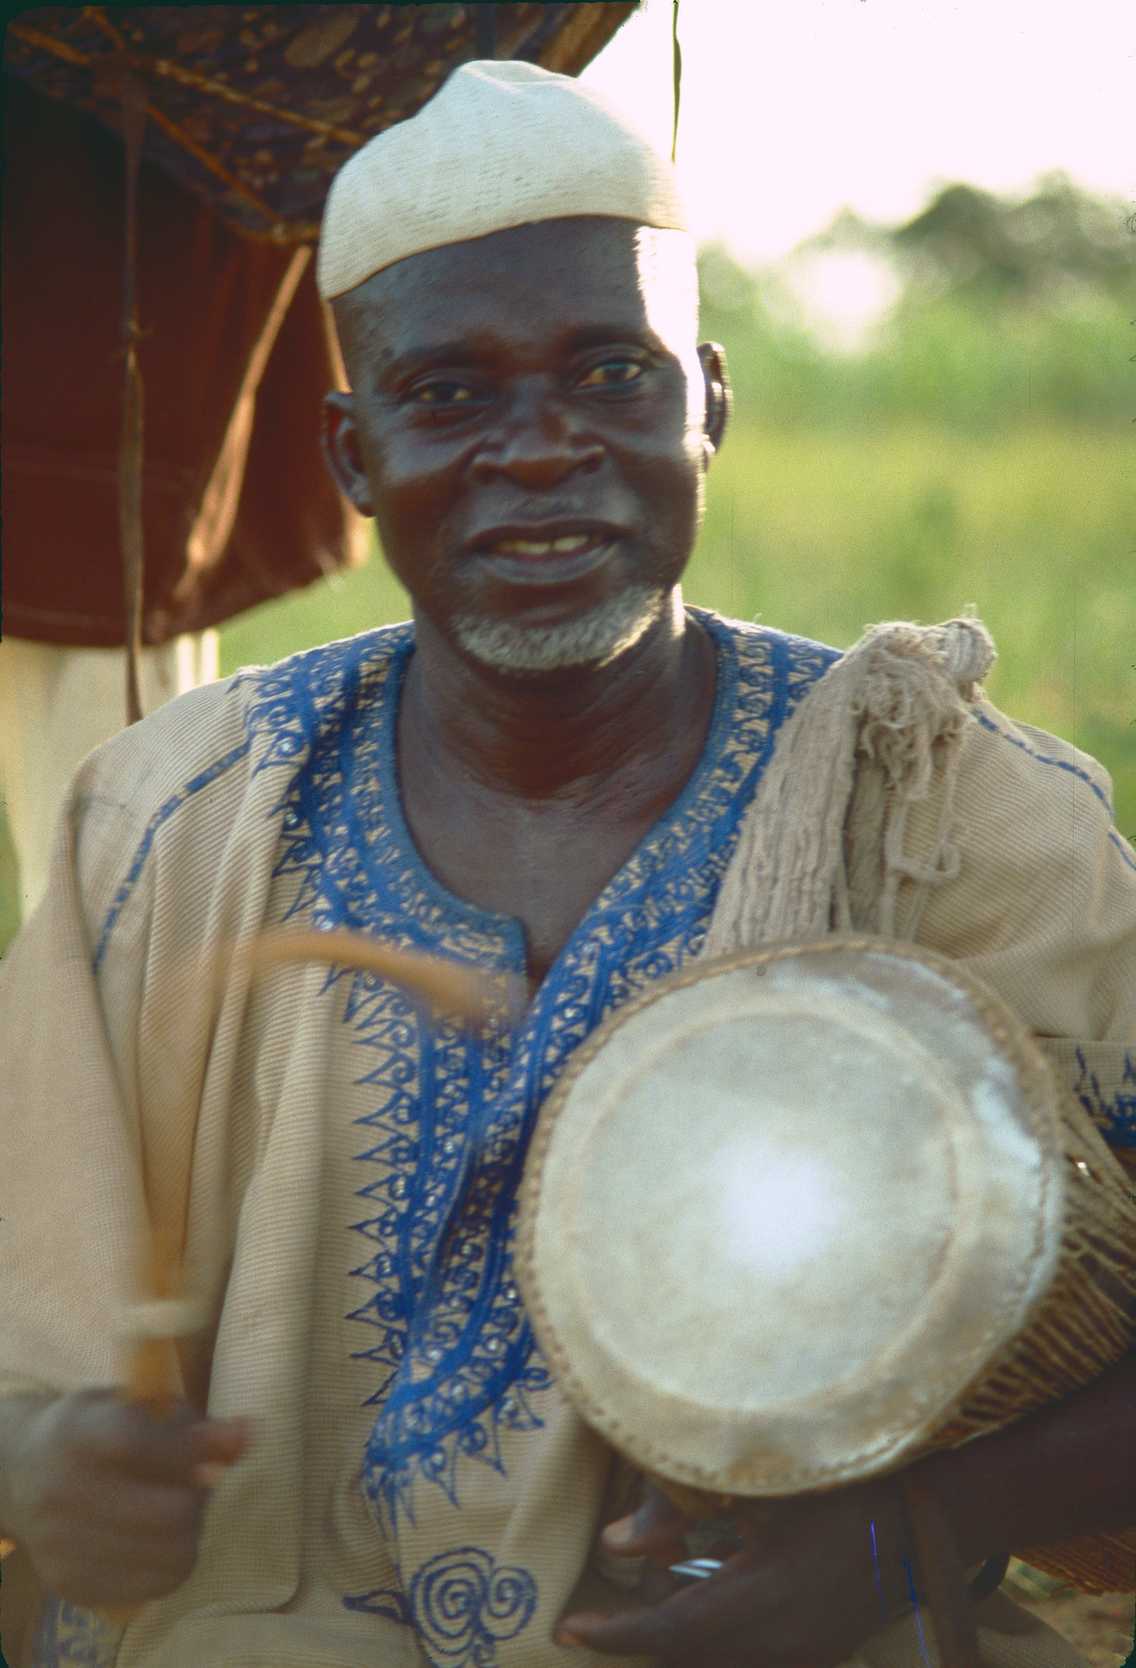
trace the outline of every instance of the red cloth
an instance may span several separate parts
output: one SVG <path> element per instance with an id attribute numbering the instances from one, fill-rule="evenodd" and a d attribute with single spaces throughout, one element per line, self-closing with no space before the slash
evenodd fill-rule
<path id="1" fill-rule="evenodd" d="M 249 370 L 273 330 L 270 320 L 296 251 L 243 240 L 182 188 L 146 162 L 140 170 L 137 275 L 144 402 L 144 642 L 158 645 L 181 632 L 201 630 L 364 557 L 367 528 L 338 492 L 324 466 L 318 442 L 320 402 L 328 388 L 344 385 L 328 310 L 319 299 L 310 260 L 275 335 L 259 380 Z M 15 636 L 78 646 L 117 646 L 125 639 L 118 500 L 124 221 L 124 161 L 121 141 L 82 113 L 43 97 L 11 75 L 5 77 L 6 174 L 3 237 L 3 421 L 4 631 Z"/>

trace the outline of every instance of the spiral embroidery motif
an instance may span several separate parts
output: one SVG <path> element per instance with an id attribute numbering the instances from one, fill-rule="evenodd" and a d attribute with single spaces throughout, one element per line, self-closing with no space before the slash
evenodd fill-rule
<path id="1" fill-rule="evenodd" d="M 537 1603 L 537 1585 L 531 1573 L 519 1567 L 495 1567 L 493 1558 L 483 1549 L 473 1546 L 446 1550 L 423 1565 L 412 1579 L 409 1604 L 421 1641 L 437 1668 L 496 1668 L 496 1644 L 519 1634 L 531 1619 Z"/>

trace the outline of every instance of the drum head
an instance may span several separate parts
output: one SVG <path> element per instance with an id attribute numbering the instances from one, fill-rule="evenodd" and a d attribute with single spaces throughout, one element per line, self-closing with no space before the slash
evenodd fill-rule
<path id="1" fill-rule="evenodd" d="M 930 1435 L 1027 1323 L 1054 1276 L 1062 1227 L 1063 1169 L 1056 1091 L 1046 1063 L 1020 1024 L 992 993 L 941 957 L 882 940 L 848 937 L 766 949 L 693 965 L 622 1008 L 581 1047 L 540 1115 L 522 1187 L 519 1274 L 535 1332 L 565 1392 L 588 1422 L 646 1471 L 711 1492 L 754 1496 L 788 1494 L 834 1485 L 893 1467 Z"/>

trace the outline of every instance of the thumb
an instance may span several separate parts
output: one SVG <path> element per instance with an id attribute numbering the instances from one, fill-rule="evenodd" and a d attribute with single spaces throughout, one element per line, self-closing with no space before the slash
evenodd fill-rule
<path id="1" fill-rule="evenodd" d="M 253 1432 L 252 1422 L 247 1418 L 240 1417 L 223 1420 L 211 1420 L 200 1423 L 195 1432 L 195 1452 L 199 1467 L 207 1468 L 210 1481 L 216 1480 L 216 1468 L 224 1468 L 240 1459 L 251 1444 Z"/>
<path id="2" fill-rule="evenodd" d="M 659 1490 L 649 1484 L 645 1497 L 637 1511 L 606 1526 L 602 1535 L 603 1547 L 611 1553 L 620 1556 L 647 1556 L 662 1562 L 671 1562 L 686 1555 L 682 1538 L 691 1522 L 682 1511 Z"/>

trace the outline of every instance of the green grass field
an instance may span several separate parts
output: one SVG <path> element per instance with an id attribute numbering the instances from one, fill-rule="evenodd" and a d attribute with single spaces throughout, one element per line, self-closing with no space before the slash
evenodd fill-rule
<path id="1" fill-rule="evenodd" d="M 1114 776 L 1119 824 L 1127 835 L 1136 834 L 1136 532 L 1132 519 L 1131 438 L 1125 433 L 1047 425 L 1020 427 L 991 438 L 911 426 L 866 428 L 862 434 L 750 426 L 734 431 L 710 473 L 707 519 L 685 587 L 689 601 L 848 647 L 868 623 L 896 617 L 935 622 L 974 604 L 995 638 L 1000 658 L 987 686 L 991 699 L 1008 713 L 1066 737 L 1101 760 Z M 223 671 L 279 657 L 301 647 L 408 616 L 406 596 L 376 558 L 363 570 L 248 614 L 222 632 Z"/>
<path id="2" fill-rule="evenodd" d="M 1131 437 L 1121 424 L 1080 428 L 1052 421 L 984 433 L 875 421 L 860 430 L 738 424 L 710 473 L 707 518 L 685 590 L 690 601 L 847 647 L 868 623 L 896 617 L 938 622 L 973 604 L 994 635 L 1000 658 L 986 686 L 993 702 L 1011 715 L 1061 735 L 1100 759 L 1113 776 L 1119 827 L 1128 838 L 1136 836 L 1136 532 L 1133 519 Z M 222 672 L 408 616 L 406 596 L 376 557 L 362 569 L 244 615 L 222 632 Z M 15 924 L 14 870 L 0 827 L 0 942 Z"/>

